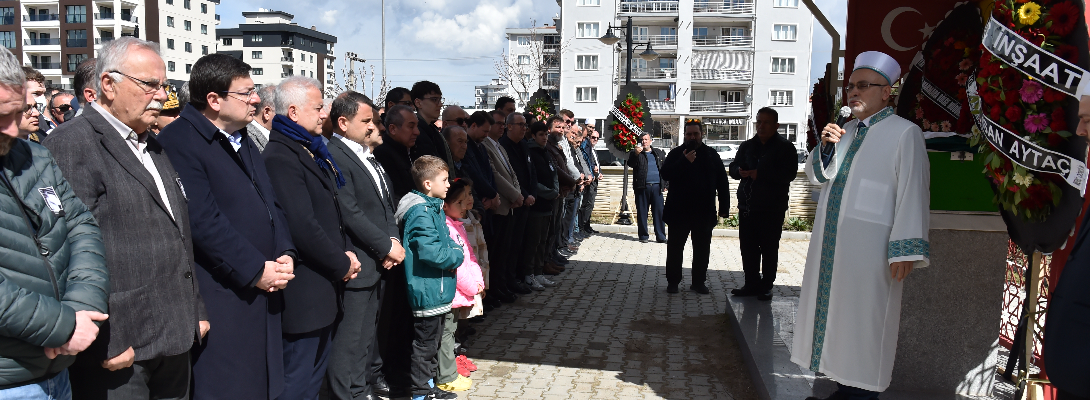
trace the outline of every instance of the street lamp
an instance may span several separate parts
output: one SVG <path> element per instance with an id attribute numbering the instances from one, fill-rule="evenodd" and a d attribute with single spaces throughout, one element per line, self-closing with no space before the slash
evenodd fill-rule
<path id="1" fill-rule="evenodd" d="M 657 59 L 659 55 L 652 48 L 650 40 L 647 42 L 634 45 L 632 37 L 632 17 L 628 17 L 625 27 L 625 38 L 627 55 L 626 60 L 626 87 L 631 85 L 632 65 L 633 54 L 635 46 L 646 46 L 646 50 L 638 54 L 640 58 L 646 61 L 651 61 Z M 623 173 L 623 181 L 621 202 L 617 223 L 623 225 L 632 225 L 627 200 L 628 174 L 627 159 L 622 163 Z M 609 25 L 606 34 L 599 38 L 601 42 L 611 47 L 621 39 L 613 34 L 613 30 L 622 28 Z"/>

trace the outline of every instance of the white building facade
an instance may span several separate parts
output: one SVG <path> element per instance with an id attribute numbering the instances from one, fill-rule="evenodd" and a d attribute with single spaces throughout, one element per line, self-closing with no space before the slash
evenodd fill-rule
<path id="1" fill-rule="evenodd" d="M 188 81 L 192 65 L 202 56 L 216 52 L 217 44 L 216 36 L 217 16 L 215 9 L 220 0 L 156 0 L 160 2 L 158 20 L 159 42 L 162 54 L 167 66 L 167 79 L 178 81 Z"/>
<path id="2" fill-rule="evenodd" d="M 260 9 L 254 12 L 242 12 L 247 21 L 236 28 L 217 29 L 216 35 L 219 41 L 217 52 L 231 55 L 246 61 L 253 69 L 250 74 L 257 86 L 276 84 L 285 78 L 292 76 L 304 76 L 317 79 L 325 86 L 325 96 L 331 98 L 335 93 L 335 62 L 334 49 L 337 37 L 317 31 L 314 27 L 306 28 L 292 22 L 294 15 L 281 11 Z"/>
<path id="3" fill-rule="evenodd" d="M 545 89 L 553 98 L 554 102 L 558 102 L 561 58 L 561 39 L 556 26 L 543 26 L 531 28 L 507 28 L 505 32 L 508 43 L 507 59 L 508 77 L 500 79 L 500 83 L 507 86 L 505 95 L 515 99 L 519 110 L 523 109 L 530 96 L 540 89 Z"/>
<path id="4" fill-rule="evenodd" d="M 669 134 L 676 144 L 685 119 L 699 118 L 706 127 L 708 144 L 739 143 L 753 136 L 757 109 L 768 106 L 778 111 L 781 133 L 797 144 L 805 143 L 805 128 L 809 111 L 811 47 L 814 18 L 799 0 L 760 0 L 678 1 L 563 0 L 560 27 L 562 39 L 566 44 L 561 60 L 560 107 L 572 110 L 578 118 L 597 120 L 606 118 L 620 87 L 625 84 L 626 64 L 632 64 L 632 82 L 639 84 L 648 100 L 645 108 L 656 122 L 677 122 L 673 132 L 664 132 L 660 123 L 650 130 L 657 137 Z M 632 16 L 634 51 L 633 61 L 626 60 L 624 28 L 613 32 L 623 40 L 611 47 L 597 40 L 606 33 L 608 26 L 623 27 Z M 657 59 L 647 62 L 637 56 L 646 49 L 647 42 L 657 54 Z"/>

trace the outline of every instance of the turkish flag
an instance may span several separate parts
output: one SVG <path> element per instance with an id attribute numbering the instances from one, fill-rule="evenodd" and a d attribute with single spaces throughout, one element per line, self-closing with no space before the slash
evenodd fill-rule
<path id="1" fill-rule="evenodd" d="M 848 5 L 845 56 L 845 84 L 850 76 L 856 56 L 864 51 L 879 51 L 889 55 L 899 62 L 903 76 L 909 72 L 910 63 L 915 55 L 922 47 L 933 31 L 943 20 L 948 12 L 952 10 L 959 1 L 953 0 L 888 0 L 884 1 L 864 0 L 849 0 Z"/>

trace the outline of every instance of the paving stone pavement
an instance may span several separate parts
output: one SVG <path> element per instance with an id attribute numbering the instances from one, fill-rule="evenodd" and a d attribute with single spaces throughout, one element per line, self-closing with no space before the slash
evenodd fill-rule
<path id="1" fill-rule="evenodd" d="M 486 321 L 474 325 L 478 332 L 466 345 L 469 356 L 480 368 L 472 374 L 473 389 L 458 394 L 461 399 L 734 399 L 731 388 L 709 371 L 707 361 L 716 354 L 703 354 L 685 338 L 702 333 L 685 331 L 683 323 L 700 317 L 719 318 L 726 313 L 726 297 L 730 289 L 741 286 L 742 274 L 737 238 L 713 238 L 707 286 L 711 289 L 711 295 L 701 295 L 687 289 L 690 282 L 691 245 L 686 246 L 684 277 L 679 294 L 667 295 L 665 276 L 666 245 L 655 243 L 640 244 L 634 235 L 609 233 L 587 238 L 564 274 L 550 278 L 558 283 L 557 287 L 521 297 L 518 301 L 489 313 Z M 784 239 L 781 243 L 777 285 L 773 292 L 778 296 L 798 296 L 808 241 Z M 664 350 L 664 357 L 649 354 Z M 738 371 L 746 371 L 743 364 Z"/>

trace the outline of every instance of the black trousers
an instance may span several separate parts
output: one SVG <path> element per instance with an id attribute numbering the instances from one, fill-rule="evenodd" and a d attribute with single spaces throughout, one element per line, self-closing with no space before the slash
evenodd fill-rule
<path id="1" fill-rule="evenodd" d="M 581 231 L 590 226 L 592 213 L 598 188 L 598 183 L 596 180 L 583 191 L 582 206 L 581 204 L 580 211 L 579 220 Z"/>
<path id="2" fill-rule="evenodd" d="M 333 329 L 333 323 L 328 326 L 311 332 L 299 334 L 283 334 L 285 384 L 284 390 L 277 399 L 283 400 L 318 400 L 322 384 L 327 370 L 331 345 Z"/>
<path id="3" fill-rule="evenodd" d="M 414 332 L 412 339 L 412 346 L 411 363 L 412 395 L 426 395 L 432 390 L 428 382 L 436 376 L 438 364 L 437 356 L 442 329 L 444 315 L 429 317 L 413 317 Z"/>
<path id="4" fill-rule="evenodd" d="M 845 385 L 843 385 L 838 382 L 838 391 L 844 395 L 846 400 L 877 400 L 881 392 L 870 391 L 868 390 Z"/>
<path id="5" fill-rule="evenodd" d="M 664 201 L 660 184 L 656 183 L 648 185 L 645 189 L 635 189 L 635 201 L 637 209 L 637 218 L 639 239 L 644 240 L 650 239 L 647 225 L 648 210 L 650 209 L 653 221 L 656 240 L 661 242 L 666 239 L 666 228 L 662 217 L 664 205 Z"/>
<path id="6" fill-rule="evenodd" d="M 509 246 L 506 256 L 508 261 L 508 266 L 505 271 L 507 282 L 518 282 L 525 274 L 525 266 L 529 264 L 531 252 L 523 251 L 523 245 L 527 236 L 526 231 L 526 227 L 529 216 L 529 212 L 528 207 L 520 207 L 513 210 L 513 217 L 508 231 L 510 239 Z"/>
<path id="7" fill-rule="evenodd" d="M 682 265 L 685 244 L 691 233 L 693 244 L 693 258 L 691 270 L 692 284 L 701 285 L 705 284 L 710 255 L 710 243 L 714 226 L 706 221 L 695 224 L 689 221 L 677 221 L 669 225 L 669 235 L 671 239 L 667 245 L 666 276 L 669 284 L 676 285 L 682 281 Z"/>
<path id="8" fill-rule="evenodd" d="M 541 275 L 544 264 L 544 242 L 547 238 L 552 215 L 529 215 L 525 227 L 525 239 L 521 251 L 526 254 L 522 257 L 528 261 L 521 265 L 523 275 Z"/>
<path id="9" fill-rule="evenodd" d="M 740 249 L 744 273 L 744 287 L 757 288 L 763 291 L 772 290 L 776 276 L 779 242 L 781 238 L 784 219 L 784 213 L 768 212 L 742 212 L 739 218 L 739 233 Z"/>
<path id="10" fill-rule="evenodd" d="M 189 399 L 190 380 L 191 368 L 189 351 L 181 354 L 134 362 L 132 367 L 114 371 L 110 371 L 102 367 L 99 360 L 92 364 L 82 359 L 70 369 L 70 376 L 73 399 L 105 400 L 168 399 Z"/>
<path id="11" fill-rule="evenodd" d="M 411 310 L 408 301 L 408 295 L 407 282 L 403 265 L 396 265 L 386 273 L 378 328 L 379 354 L 381 358 L 381 371 L 387 383 L 394 388 L 405 388 L 411 385 L 409 359 L 412 352 L 412 340 L 413 324 Z"/>
<path id="12" fill-rule="evenodd" d="M 367 288 L 345 288 L 343 303 L 344 311 L 335 326 L 327 378 L 329 383 L 331 398 L 341 400 L 349 400 L 370 394 L 371 388 L 369 384 L 374 355 L 377 348 L 377 340 L 376 333 L 380 308 L 381 282 Z"/>
<path id="13" fill-rule="evenodd" d="M 493 241 L 486 238 L 488 244 L 489 262 L 489 286 L 493 289 L 507 289 L 509 262 L 508 258 L 513 249 L 511 246 L 512 239 L 511 230 L 513 228 L 514 216 L 512 209 L 512 213 L 508 215 L 493 215 L 492 220 Z"/>

